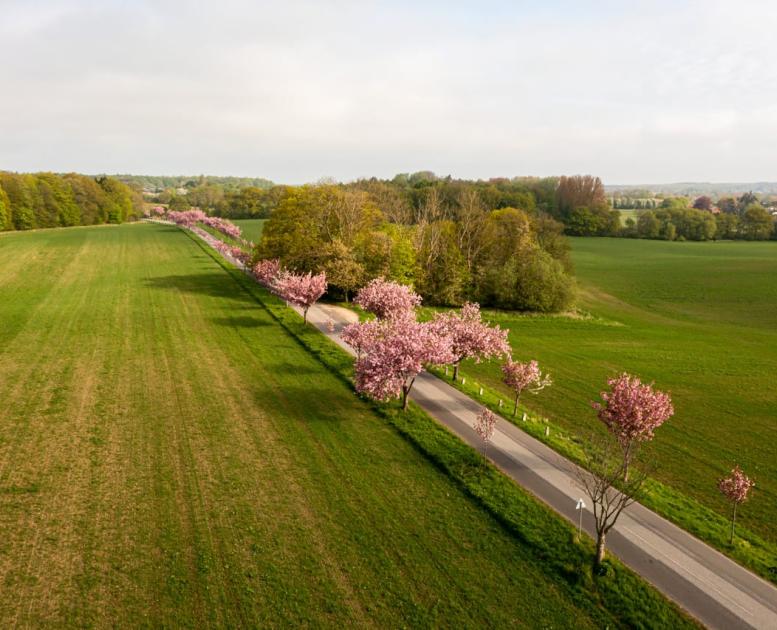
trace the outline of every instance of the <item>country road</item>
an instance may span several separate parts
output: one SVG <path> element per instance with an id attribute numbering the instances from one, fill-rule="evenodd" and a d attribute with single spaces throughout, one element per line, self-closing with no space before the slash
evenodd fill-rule
<path id="1" fill-rule="evenodd" d="M 773 586 L 683 530 L 639 504 L 632 504 L 622 515 L 617 525 L 608 535 L 608 550 L 708 627 L 728 630 L 738 628 L 777 629 L 777 589 Z M 579 514 L 575 509 L 576 500 L 583 496 L 574 472 L 575 465 L 506 420 L 499 418 L 488 456 L 506 474 L 577 526 Z M 434 418 L 470 445 L 478 447 L 481 442 L 472 427 L 481 405 L 430 373 L 422 373 L 416 380 L 410 397 Z M 344 325 L 357 320 L 355 313 L 340 307 L 321 304 L 310 308 L 307 320 L 348 352 L 354 353 L 338 336 Z M 593 534 L 593 515 L 586 509 L 582 525 L 589 535 Z M 334 331 L 330 331 L 330 319 L 334 324 Z"/>

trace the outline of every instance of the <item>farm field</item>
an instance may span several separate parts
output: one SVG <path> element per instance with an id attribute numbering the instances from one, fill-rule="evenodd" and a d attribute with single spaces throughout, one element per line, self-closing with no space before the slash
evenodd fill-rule
<path id="1" fill-rule="evenodd" d="M 554 377 L 554 385 L 537 396 L 523 396 L 523 403 L 571 433 L 583 436 L 600 425 L 588 401 L 596 400 L 608 377 L 626 370 L 672 393 L 676 415 L 658 431 L 652 450 L 659 466 L 655 476 L 725 516 L 729 508 L 717 491 L 716 480 L 737 463 L 756 479 L 756 490 L 737 516 L 739 522 L 773 542 L 777 540 L 777 461 L 775 453 L 777 431 L 777 243 L 716 242 L 686 243 L 619 239 L 572 238 L 574 262 L 581 291 L 580 308 L 591 317 L 541 316 L 489 313 L 489 318 L 511 329 L 510 339 L 516 356 L 522 359 L 536 358 Z M 462 374 L 503 392 L 498 364 L 467 365 Z"/>
<path id="2" fill-rule="evenodd" d="M 473 626 L 594 627 L 601 621 L 543 572 L 542 562 L 462 492 L 298 344 L 191 239 L 174 227 L 141 224 L 0 235 L 0 573 L 0 626 L 125 626 L 182 627 L 401 625 Z"/>
<path id="3" fill-rule="evenodd" d="M 237 219 L 232 221 L 232 222 L 240 227 L 244 238 L 257 244 L 261 236 L 266 219 Z"/>

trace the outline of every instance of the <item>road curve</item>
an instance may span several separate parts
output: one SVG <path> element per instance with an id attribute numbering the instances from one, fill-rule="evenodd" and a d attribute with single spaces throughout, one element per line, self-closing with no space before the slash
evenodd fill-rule
<path id="1" fill-rule="evenodd" d="M 645 507 L 637 503 L 631 505 L 621 516 L 617 525 L 608 535 L 608 549 L 627 565 L 709 628 L 725 630 L 744 628 L 777 630 L 777 588 Z M 576 479 L 574 464 L 503 418 L 499 418 L 488 453 L 492 462 L 518 483 L 577 526 L 579 516 L 574 504 L 583 494 Z M 434 418 L 470 445 L 478 447 L 481 443 L 473 428 L 476 416 L 483 407 L 440 379 L 428 373 L 422 373 L 416 380 L 410 397 Z M 347 351 L 353 352 L 338 336 L 343 325 L 358 320 L 353 311 L 322 303 L 311 308 L 307 320 Z M 593 534 L 593 515 L 586 509 L 582 525 L 589 535 Z"/>

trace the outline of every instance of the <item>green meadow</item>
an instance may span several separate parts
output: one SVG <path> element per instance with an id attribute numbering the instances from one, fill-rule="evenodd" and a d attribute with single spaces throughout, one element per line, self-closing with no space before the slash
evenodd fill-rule
<path id="1" fill-rule="evenodd" d="M 521 400 L 529 409 L 543 415 L 571 436 L 583 436 L 601 428 L 590 403 L 605 386 L 606 379 L 626 370 L 672 393 L 676 415 L 658 431 L 649 452 L 659 466 L 653 476 L 726 517 L 730 510 L 716 488 L 717 479 L 738 463 L 757 483 L 752 499 L 738 512 L 739 523 L 773 543 L 777 542 L 777 257 L 777 242 L 720 242 L 690 243 L 598 238 L 572 238 L 573 257 L 580 290 L 579 313 L 571 316 L 537 316 L 490 312 L 488 317 L 511 330 L 510 339 L 516 356 L 522 360 L 535 359 L 553 375 L 554 385 L 535 396 L 527 395 Z M 467 365 L 462 374 L 508 397 L 497 364 Z"/>
<path id="2" fill-rule="evenodd" d="M 627 577 L 597 601 L 569 557 L 556 562 L 566 574 L 550 569 L 549 558 L 508 528 L 353 391 L 284 328 L 258 298 L 183 231 L 168 226 L 141 224 L 0 235 L 0 623 L 4 627 L 246 627 L 293 626 L 592 627 L 686 623 L 664 601 L 649 593 L 650 616 L 628 620 L 639 594 L 650 590 Z M 510 496 L 537 540 L 567 555 L 572 548 L 571 528 L 509 483 L 497 496 Z M 415 419 L 438 444 L 454 439 L 425 419 Z M 460 444 L 461 457 L 477 460 Z"/>
<path id="3" fill-rule="evenodd" d="M 257 244 L 261 236 L 266 219 L 237 219 L 232 221 L 232 222 L 240 227 L 244 238 Z"/>

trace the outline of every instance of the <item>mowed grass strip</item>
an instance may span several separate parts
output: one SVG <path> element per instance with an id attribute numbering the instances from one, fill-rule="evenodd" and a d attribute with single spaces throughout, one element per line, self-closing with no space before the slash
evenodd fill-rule
<path id="1" fill-rule="evenodd" d="M 628 370 L 672 394 L 676 415 L 657 431 L 651 451 L 658 463 L 655 477 L 727 518 L 729 507 L 717 490 L 717 480 L 737 463 L 757 481 L 751 500 L 738 511 L 738 523 L 777 544 L 777 386 L 777 243 L 718 242 L 714 243 L 684 243 L 614 239 L 573 239 L 573 256 L 581 289 L 581 307 L 593 316 L 585 318 L 527 316 L 488 312 L 487 317 L 511 330 L 510 339 L 516 356 L 524 360 L 535 358 L 554 376 L 554 385 L 537 396 L 525 395 L 521 400 L 528 408 L 545 416 L 570 435 L 585 436 L 601 427 L 590 404 L 605 387 L 606 378 Z M 497 363 L 464 366 L 463 373 L 470 383 L 483 383 L 509 400 Z"/>
<path id="2" fill-rule="evenodd" d="M 344 382 L 325 370 L 183 232 L 166 226 L 132 225 L 118 227 L 38 232 L 0 238 L 0 570 L 0 626 L 170 626 L 181 627 L 399 625 L 575 627 L 599 626 L 604 614 L 572 598 L 545 571 L 537 558 L 356 397 Z"/>

